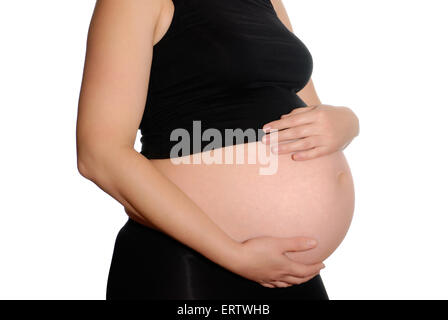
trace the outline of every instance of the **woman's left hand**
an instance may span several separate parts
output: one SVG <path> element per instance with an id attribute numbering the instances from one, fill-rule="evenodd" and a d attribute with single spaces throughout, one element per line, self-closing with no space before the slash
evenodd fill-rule
<path id="1" fill-rule="evenodd" d="M 335 152 L 343 149 L 359 134 L 359 120 L 352 110 L 346 107 L 339 107 L 327 105 L 312 105 L 314 106 L 303 107 L 295 109 L 288 114 L 284 115 L 280 119 L 264 125 L 263 130 L 268 133 L 273 130 L 278 130 L 277 135 L 279 144 L 272 147 L 273 152 L 280 154 L 292 153 L 292 160 L 306 160 L 315 158 Z M 268 145 L 270 142 L 270 135 L 266 134 L 262 141 Z"/>

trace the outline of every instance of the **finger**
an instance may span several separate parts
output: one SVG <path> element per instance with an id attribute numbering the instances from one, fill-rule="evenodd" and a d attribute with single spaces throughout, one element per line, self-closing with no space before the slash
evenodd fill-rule
<path id="1" fill-rule="evenodd" d="M 317 106 L 318 105 L 311 105 L 313 106 L 302 107 L 296 108 L 292 110 L 292 111 L 287 114 L 282 115 L 281 118 L 296 114 L 297 114 L 314 110 Z"/>
<path id="2" fill-rule="evenodd" d="M 288 128 L 295 127 L 300 125 L 309 124 L 315 121 L 315 117 L 314 113 L 305 112 L 307 113 L 303 113 L 282 118 L 278 120 L 273 121 L 263 126 L 263 130 L 266 132 L 277 129 L 278 130 L 282 130 Z"/>
<path id="3" fill-rule="evenodd" d="M 329 152 L 325 147 L 321 146 L 317 146 L 313 148 L 312 149 L 300 151 L 295 153 L 291 156 L 293 160 L 299 161 L 302 160 L 310 160 L 328 154 Z"/>
<path id="4" fill-rule="evenodd" d="M 289 252 L 306 251 L 315 248 L 317 245 L 317 241 L 314 239 L 303 237 L 293 237 L 291 238 L 286 238 L 281 240 L 282 253 Z"/>
<path id="5" fill-rule="evenodd" d="M 290 266 L 291 270 L 288 274 L 296 277 L 303 278 L 311 276 L 318 272 L 326 266 L 322 263 L 318 263 L 311 265 L 307 265 L 296 262 L 295 262 L 291 260 L 292 262 Z"/>
<path id="6" fill-rule="evenodd" d="M 295 285 L 299 285 L 304 283 L 310 280 L 319 274 L 321 272 L 317 272 L 307 277 L 301 278 L 289 275 L 283 277 L 282 280 L 283 281 L 290 284 Z"/>
<path id="7" fill-rule="evenodd" d="M 271 284 L 264 282 L 260 282 L 261 285 L 268 288 L 275 288 L 275 286 Z"/>
<path id="8" fill-rule="evenodd" d="M 307 137 L 313 135 L 317 134 L 318 132 L 314 124 L 304 124 L 285 129 L 281 131 L 275 131 L 276 136 L 272 138 L 270 133 L 263 136 L 262 141 L 263 143 L 270 144 L 272 140 L 272 142 L 279 142 L 298 139 Z"/>
<path id="9" fill-rule="evenodd" d="M 292 286 L 291 285 L 291 284 L 281 281 L 272 281 L 271 283 L 276 287 L 280 288 L 284 288 Z"/>
<path id="10" fill-rule="evenodd" d="M 283 281 L 290 284 L 299 285 L 303 283 L 304 283 L 306 278 L 302 278 L 289 275 L 287 275 L 282 278 Z"/>
<path id="11" fill-rule="evenodd" d="M 278 154 L 282 154 L 295 152 L 308 150 L 314 148 L 318 146 L 317 142 L 319 141 L 318 136 L 311 136 L 309 137 L 303 138 L 297 141 L 282 144 L 275 146 L 272 148 L 273 152 L 277 153 Z"/>

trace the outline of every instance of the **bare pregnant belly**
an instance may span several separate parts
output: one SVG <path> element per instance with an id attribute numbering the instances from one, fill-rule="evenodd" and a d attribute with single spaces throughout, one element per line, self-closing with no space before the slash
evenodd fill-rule
<path id="1" fill-rule="evenodd" d="M 219 226 L 231 237 L 238 241 L 260 236 L 273 236 L 282 237 L 305 236 L 315 238 L 318 242 L 317 248 L 305 252 L 288 254 L 292 259 L 305 263 L 312 263 L 324 260 L 333 253 L 345 237 L 352 219 L 354 208 L 354 189 L 351 173 L 343 152 L 338 152 L 312 160 L 300 161 L 293 161 L 289 155 L 278 155 L 276 162 L 276 171 L 272 174 L 259 174 L 273 164 L 260 163 L 247 163 L 250 152 L 249 144 L 242 144 L 239 148 L 244 148 L 245 160 L 242 164 L 207 164 L 203 162 L 199 164 L 173 164 L 170 159 L 150 160 L 161 172 L 179 187 Z M 237 147 L 231 146 L 223 149 L 228 151 Z M 256 147 L 261 142 L 254 142 Z"/>

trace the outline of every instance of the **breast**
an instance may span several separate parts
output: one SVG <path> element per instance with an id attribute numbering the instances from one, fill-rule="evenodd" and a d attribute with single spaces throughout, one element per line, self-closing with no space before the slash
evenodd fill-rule
<path id="1" fill-rule="evenodd" d="M 245 161 L 238 163 L 207 164 L 196 160 L 196 164 L 175 164 L 169 159 L 151 161 L 157 168 L 189 196 L 203 211 L 233 239 L 240 241 L 259 236 L 273 236 L 282 237 L 305 236 L 315 238 L 319 243 L 317 248 L 301 253 L 287 253 L 291 258 L 306 263 L 311 263 L 324 260 L 333 253 L 345 237 L 352 219 L 354 207 L 354 190 L 352 176 L 344 154 L 339 152 L 308 161 L 293 161 L 289 155 L 281 155 L 277 157 L 276 164 L 259 161 L 249 163 L 250 154 L 261 147 L 260 141 L 246 144 L 222 148 L 223 153 L 244 154 Z M 194 155 L 206 159 L 213 154 L 209 152 Z M 177 163 L 189 159 L 193 163 L 192 155 L 177 159 Z M 271 168 L 277 168 L 273 174 L 260 174 L 267 171 Z"/>
<path id="2" fill-rule="evenodd" d="M 310 79 L 313 68 L 313 60 L 310 52 L 301 40 L 288 30 L 279 19 L 269 1 L 213 0 L 199 1 L 177 1 L 173 21 L 167 36 L 158 42 L 154 48 L 146 106 L 139 127 L 142 133 L 143 154 L 149 158 L 167 158 L 172 146 L 170 136 L 172 132 L 178 128 L 184 128 L 191 133 L 193 120 L 202 120 L 202 129 L 251 128 L 260 128 L 265 124 L 296 108 L 306 106 L 295 93 L 306 86 Z"/>

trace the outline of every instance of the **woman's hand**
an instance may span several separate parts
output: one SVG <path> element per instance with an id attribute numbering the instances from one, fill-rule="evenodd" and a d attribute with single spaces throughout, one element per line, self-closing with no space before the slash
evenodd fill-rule
<path id="1" fill-rule="evenodd" d="M 237 266 L 232 271 L 246 278 L 254 281 L 266 287 L 272 288 L 277 287 L 287 287 L 296 284 L 300 284 L 308 281 L 319 274 L 320 270 L 325 267 L 323 263 L 319 263 L 311 265 L 307 265 L 294 261 L 286 256 L 284 252 L 300 252 L 309 250 L 315 248 L 317 244 L 315 240 L 301 237 L 286 238 L 264 237 L 257 237 L 242 242 Z"/>
<path id="2" fill-rule="evenodd" d="M 346 107 L 338 107 L 326 105 L 316 105 L 295 109 L 288 114 L 282 116 L 281 119 L 266 124 L 262 129 L 267 132 L 278 130 L 277 134 L 277 138 L 278 145 L 273 146 L 272 152 L 280 154 L 292 153 L 293 160 L 308 160 L 342 150 L 359 134 L 359 120 L 352 110 Z M 262 141 L 268 145 L 270 142 L 270 135 L 266 134 Z"/>

